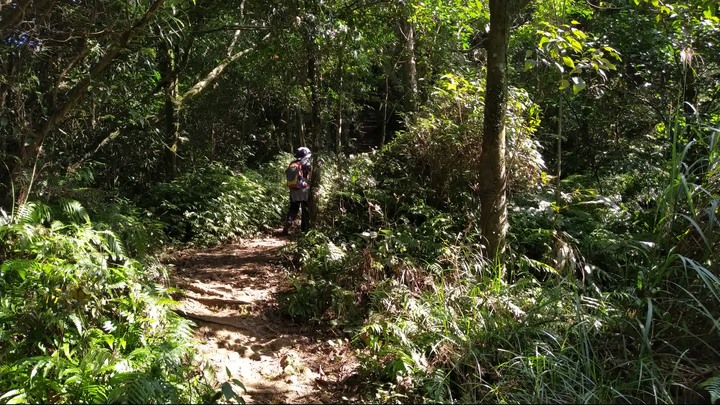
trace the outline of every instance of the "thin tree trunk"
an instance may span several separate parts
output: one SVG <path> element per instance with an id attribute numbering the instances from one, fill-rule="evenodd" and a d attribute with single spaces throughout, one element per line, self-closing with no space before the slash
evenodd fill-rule
<path id="1" fill-rule="evenodd" d="M 307 144 L 306 139 L 306 128 L 304 116 L 303 112 L 302 112 L 298 106 L 297 114 L 298 126 L 298 144 L 293 146 L 291 149 L 291 153 L 294 153 L 294 147 L 304 146 Z"/>
<path id="2" fill-rule="evenodd" d="M 413 24 L 405 18 L 402 18 L 400 26 L 401 36 L 403 37 L 404 50 L 405 56 L 403 66 L 403 77 L 405 82 L 406 96 L 404 97 L 405 111 L 408 112 L 416 111 L 417 107 L 418 90 L 417 73 L 415 53 L 415 32 Z"/>
<path id="3" fill-rule="evenodd" d="M 558 208 L 561 206 L 561 186 L 562 164 L 562 138 L 564 113 L 563 106 L 563 100 L 561 94 L 559 102 L 559 109 L 557 141 L 557 162 L 556 169 L 557 173 L 556 184 L 556 204 Z"/>
<path id="4" fill-rule="evenodd" d="M 381 126 L 381 138 L 380 147 L 383 147 L 387 139 L 387 134 L 388 112 L 389 87 L 389 79 L 386 74 L 384 84 L 384 99 L 382 105 L 382 110 L 383 116 Z"/>
<path id="5" fill-rule="evenodd" d="M 288 148 L 288 150 L 291 154 L 293 151 L 293 138 L 294 130 L 292 125 L 293 119 L 291 110 L 286 106 L 283 111 L 283 115 L 285 120 L 285 127 L 286 137 Z"/>
<path id="6" fill-rule="evenodd" d="M 338 62 L 336 74 L 338 82 L 337 91 L 337 98 L 338 96 L 337 105 L 336 126 L 335 147 L 335 151 L 338 156 L 342 151 L 342 139 L 343 117 L 343 66 L 345 50 L 344 46 L 340 46 L 338 54 Z"/>
<path id="7" fill-rule="evenodd" d="M 483 144 L 480 159 L 480 173 L 483 180 L 480 189 L 481 211 L 481 228 L 487 243 L 487 256 L 492 260 L 503 253 L 505 248 L 505 239 L 508 229 L 506 191 L 507 183 L 505 160 L 505 122 L 507 99 L 506 52 L 509 38 L 510 6 L 505 0 L 490 0 L 490 28 L 487 45 L 487 68 Z"/>
<path id="8" fill-rule="evenodd" d="M 306 38 L 306 48 L 308 53 L 307 68 L 307 84 L 310 90 L 311 112 L 310 110 L 311 130 L 310 138 L 311 144 L 311 149 L 315 154 L 321 147 L 319 105 L 317 90 L 317 84 L 318 80 L 317 75 L 317 65 L 316 52 L 314 44 L 314 39 L 311 35 Z M 308 199 L 308 203 L 310 215 L 309 222 L 310 227 L 314 226 L 316 218 L 317 206 L 317 200 L 314 191 L 318 189 L 320 183 L 321 169 L 317 163 L 316 154 L 313 158 L 313 172 L 310 183 L 311 191 Z"/>
<path id="9" fill-rule="evenodd" d="M 487 41 L 487 67 L 483 143 L 480 159 L 480 174 L 483 181 L 480 186 L 481 216 L 480 223 L 482 231 L 487 243 L 487 257 L 491 260 L 495 260 L 504 253 L 508 228 L 507 205 L 507 183 L 505 155 L 506 148 L 505 133 L 505 120 L 507 104 L 507 50 L 511 17 L 528 4 L 530 0 L 490 0 L 490 28 Z"/>
<path id="10" fill-rule="evenodd" d="M 172 179 L 177 173 L 177 153 L 179 145 L 179 111 L 180 103 L 177 92 L 178 88 L 178 73 L 176 67 L 176 57 L 177 53 L 169 47 L 163 44 L 159 53 L 159 70 L 161 74 L 161 81 L 164 85 L 163 93 L 164 99 L 164 116 L 165 126 L 164 135 L 166 148 L 164 149 L 165 159 L 165 178 L 168 180 Z"/>

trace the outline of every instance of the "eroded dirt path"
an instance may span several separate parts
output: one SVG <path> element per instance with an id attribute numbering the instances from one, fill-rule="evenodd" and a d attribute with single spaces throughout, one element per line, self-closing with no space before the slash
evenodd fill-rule
<path id="1" fill-rule="evenodd" d="M 329 331 L 306 325 L 296 324 L 279 313 L 277 306 L 277 294 L 290 288 L 282 250 L 288 240 L 267 236 L 207 249 L 188 249 L 175 252 L 171 263 L 175 268 L 171 283 L 185 292 L 175 298 L 181 303 L 177 311 L 197 323 L 195 332 L 200 343 L 199 349 L 211 362 L 221 383 L 227 379 L 225 366 L 245 385 L 247 392 L 242 398 L 248 403 L 329 403 L 356 402 L 356 373 L 357 361 L 346 339 L 334 335 Z"/>

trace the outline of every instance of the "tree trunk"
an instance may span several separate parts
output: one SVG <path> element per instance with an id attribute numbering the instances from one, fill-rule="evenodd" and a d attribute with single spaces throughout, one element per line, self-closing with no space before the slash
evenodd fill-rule
<path id="1" fill-rule="evenodd" d="M 417 74 L 415 52 L 415 33 L 413 24 L 406 18 L 402 18 L 400 25 L 400 33 L 403 40 L 404 50 L 403 76 L 406 94 L 404 98 L 405 112 L 414 112 L 417 108 L 418 89 Z"/>
<path id="2" fill-rule="evenodd" d="M 389 78 L 386 74 L 384 82 L 384 99 L 381 106 L 382 110 L 381 136 L 380 149 L 384 146 L 387 140 L 388 109 L 389 89 Z"/>
<path id="3" fill-rule="evenodd" d="M 487 39 L 487 68 L 483 138 L 483 145 L 480 157 L 480 174 L 483 181 L 480 187 L 481 215 L 480 224 L 487 246 L 486 256 L 493 261 L 504 253 L 508 228 L 507 205 L 507 181 L 505 157 L 506 142 L 505 137 L 505 121 L 507 102 L 507 50 L 511 18 L 529 3 L 529 0 L 490 0 L 490 28 Z"/>
<path id="4" fill-rule="evenodd" d="M 483 143 L 480 159 L 480 173 L 483 180 L 480 189 L 481 211 L 481 228 L 487 243 L 487 257 L 492 260 L 504 252 L 506 235 L 508 228 L 506 192 L 507 182 L 505 160 L 505 121 L 507 98 L 506 54 L 509 36 L 510 6 L 505 0 L 490 0 L 490 28 L 487 44 L 487 70 L 485 104 Z"/>
<path id="5" fill-rule="evenodd" d="M 563 100 L 562 93 L 559 98 L 558 128 L 557 137 L 557 151 L 556 149 L 557 157 L 557 163 L 556 170 L 557 174 L 556 181 L 556 194 L 555 196 L 558 209 L 561 207 L 562 197 L 561 186 L 562 164 L 562 149 L 563 123 L 564 115 L 563 104 L 564 100 Z"/>
<path id="6" fill-rule="evenodd" d="M 165 179 L 170 180 L 177 174 L 177 150 L 179 146 L 179 111 L 180 103 L 178 99 L 178 77 L 176 69 L 175 54 L 174 50 L 166 46 L 162 46 L 159 53 L 159 61 L 160 65 L 159 70 L 161 74 L 161 81 L 164 85 L 163 93 L 164 97 L 165 140 Z"/>
<path id="7" fill-rule="evenodd" d="M 317 89 L 317 67 L 316 52 L 314 44 L 314 39 L 310 34 L 306 39 L 306 48 L 308 53 L 307 66 L 307 85 L 309 86 L 311 107 L 310 116 L 311 132 L 310 137 L 311 149 L 314 154 L 321 149 L 320 127 L 319 104 Z M 317 200 L 315 195 L 320 183 L 321 170 L 318 166 L 316 156 L 313 157 L 313 172 L 310 183 L 311 189 L 308 200 L 310 216 L 309 221 L 310 227 L 313 227 L 315 223 L 317 210 Z"/>
<path id="8" fill-rule="evenodd" d="M 338 56 L 338 62 L 336 74 L 337 80 L 337 102 L 335 144 L 335 151 L 338 156 L 342 153 L 342 139 L 343 117 L 343 66 L 345 50 L 341 43 L 339 47 Z"/>

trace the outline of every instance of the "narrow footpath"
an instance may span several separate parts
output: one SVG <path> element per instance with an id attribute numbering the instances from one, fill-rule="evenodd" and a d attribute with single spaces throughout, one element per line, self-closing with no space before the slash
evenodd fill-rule
<path id="1" fill-rule="evenodd" d="M 288 260 L 282 254 L 288 240 L 266 236 L 208 249 L 189 249 L 173 252 L 171 263 L 174 267 L 171 283 L 184 292 L 174 296 L 180 303 L 177 312 L 197 323 L 195 330 L 200 350 L 211 362 L 221 383 L 228 379 L 225 367 L 248 389 L 243 398 L 248 403 L 340 403 L 357 402 L 357 360 L 347 340 L 317 326 L 296 324 L 279 312 L 277 301 L 278 294 L 291 288 L 289 280 Z"/>

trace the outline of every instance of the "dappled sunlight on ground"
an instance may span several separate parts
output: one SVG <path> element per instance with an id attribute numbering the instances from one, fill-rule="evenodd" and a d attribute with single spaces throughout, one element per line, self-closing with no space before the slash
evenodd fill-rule
<path id="1" fill-rule="evenodd" d="M 329 331 L 313 326 L 296 324 L 278 312 L 276 298 L 278 293 L 290 288 L 282 250 L 288 240 L 268 236 L 206 249 L 190 249 L 174 252 L 172 263 L 173 267 L 172 284 L 184 291 L 174 297 L 180 302 L 177 312 L 197 323 L 195 331 L 200 350 L 211 362 L 221 383 L 227 379 L 225 367 L 246 386 L 247 392 L 243 397 L 247 403 L 324 403 L 357 402 L 356 369 L 358 362 L 347 340 L 334 335 Z"/>

